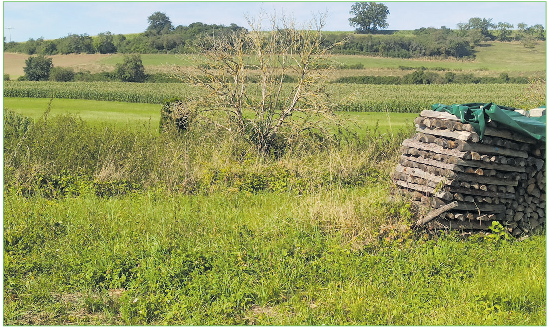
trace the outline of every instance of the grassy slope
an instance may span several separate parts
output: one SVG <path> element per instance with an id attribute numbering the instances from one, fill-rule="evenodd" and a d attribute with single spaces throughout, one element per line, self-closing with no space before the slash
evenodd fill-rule
<path id="1" fill-rule="evenodd" d="M 528 74 L 545 72 L 545 42 L 539 42 L 535 49 L 530 50 L 525 48 L 519 43 L 489 42 L 484 46 L 476 48 L 477 54 L 476 60 L 472 61 L 444 60 L 432 60 L 384 58 L 376 57 L 368 57 L 356 55 L 334 55 L 333 58 L 340 63 L 351 64 L 362 63 L 366 69 L 383 69 L 398 70 L 399 66 L 423 67 L 430 68 L 442 67 L 451 70 L 476 71 L 494 71 L 489 73 L 497 76 L 501 72 L 507 72 L 516 75 L 524 73 Z M 147 54 L 142 56 L 143 64 L 150 69 L 167 65 L 186 65 L 190 62 L 182 56 L 163 54 Z M 121 63 L 122 55 L 117 55 L 101 59 L 100 63 L 113 66 L 117 63 Z"/>

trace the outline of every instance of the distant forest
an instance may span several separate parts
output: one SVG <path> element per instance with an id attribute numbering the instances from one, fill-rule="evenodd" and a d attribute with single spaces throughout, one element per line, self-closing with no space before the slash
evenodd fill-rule
<path id="1" fill-rule="evenodd" d="M 328 45 L 346 39 L 345 43 L 332 49 L 332 54 L 348 54 L 403 58 L 437 57 L 473 58 L 473 47 L 485 41 L 517 41 L 529 48 L 535 47 L 538 40 L 545 40 L 545 31 L 543 26 L 538 24 L 530 27 L 523 23 L 518 24 L 518 30 L 513 30 L 513 25 L 507 23 L 491 24 L 489 19 L 471 18 L 468 23 L 458 25 L 458 29 L 454 30 L 444 27 L 438 28 L 422 28 L 411 31 L 379 31 L 374 34 L 359 34 L 351 32 L 326 32 L 324 43 Z M 23 53 L 30 55 L 38 54 L 43 55 L 82 53 L 92 54 L 97 53 L 105 54 L 118 53 L 126 54 L 185 53 L 193 53 L 193 43 L 202 35 L 220 35 L 245 28 L 232 23 L 229 26 L 196 22 L 186 26 L 181 25 L 173 27 L 168 17 L 164 13 L 157 12 L 148 17 L 149 25 L 147 30 L 141 33 L 124 35 L 105 32 L 95 36 L 71 34 L 55 40 L 31 39 L 25 42 L 6 42 L 4 37 L 4 51 Z"/>

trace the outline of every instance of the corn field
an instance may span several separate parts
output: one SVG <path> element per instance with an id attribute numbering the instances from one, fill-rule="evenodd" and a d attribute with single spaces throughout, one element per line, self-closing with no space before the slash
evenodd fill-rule
<path id="1" fill-rule="evenodd" d="M 500 105 L 518 107 L 517 100 L 524 92 L 528 85 L 523 84 L 457 84 L 435 85 L 373 85 L 351 84 L 329 84 L 326 91 L 335 109 L 342 111 L 369 112 L 417 112 L 436 103 L 453 104 L 480 102 L 492 102 Z M 111 82 L 67 82 L 4 81 L 4 97 L 60 98 L 159 104 L 174 97 L 187 98 L 202 92 L 196 86 L 180 83 L 133 83 Z"/>

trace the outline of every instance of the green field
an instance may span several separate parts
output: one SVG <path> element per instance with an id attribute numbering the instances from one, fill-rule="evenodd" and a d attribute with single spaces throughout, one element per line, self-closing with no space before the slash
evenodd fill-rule
<path id="1" fill-rule="evenodd" d="M 51 115 L 69 114 L 76 115 L 87 122 L 98 125 L 108 123 L 120 126 L 148 124 L 149 122 L 152 129 L 157 130 L 159 124 L 160 110 L 160 106 L 155 104 L 99 101 L 90 100 L 66 99 L 24 98 L 3 98 L 3 107 L 17 112 L 25 116 L 35 119 L 40 118 L 49 107 Z"/>
<path id="2" fill-rule="evenodd" d="M 160 106 L 153 104 L 83 100 L 61 99 L 53 99 L 50 105 L 50 99 L 40 98 L 3 98 L 4 107 L 34 119 L 40 118 L 49 106 L 51 115 L 73 114 L 94 125 L 101 125 L 107 123 L 123 127 L 138 125 L 150 125 L 151 130 L 157 130 L 159 124 Z M 340 116 L 348 120 L 349 127 L 354 131 L 362 133 L 368 129 L 374 129 L 378 123 L 378 130 L 383 133 L 397 131 L 410 125 L 417 114 L 412 113 L 388 113 L 340 112 Z"/>
<path id="3" fill-rule="evenodd" d="M 409 72 L 398 69 L 401 66 L 412 67 L 441 68 L 468 73 L 473 73 L 479 76 L 497 76 L 504 72 L 513 77 L 523 76 L 527 77 L 534 76 L 545 77 L 545 42 L 541 42 L 533 49 L 528 49 L 516 42 L 487 42 L 475 48 L 476 54 L 476 60 L 436 59 L 407 59 L 372 57 L 353 55 L 334 55 L 333 60 L 342 64 L 363 64 L 364 68 L 360 70 L 339 70 L 336 75 L 401 75 Z M 88 70 L 92 72 L 98 72 L 104 70 L 113 70 L 116 64 L 122 62 L 124 54 L 117 54 L 97 56 L 97 55 L 73 54 L 69 55 L 54 55 L 55 66 L 72 67 L 77 71 L 82 70 Z M 187 66 L 191 64 L 186 55 L 168 54 L 142 54 L 141 57 L 147 73 L 172 72 L 171 65 Z M 4 55 L 4 73 L 10 75 L 12 80 L 23 74 L 24 59 L 28 56 L 10 56 Z"/>
<path id="4" fill-rule="evenodd" d="M 89 325 L 356 325 L 545 325 L 545 236 L 537 236 L 522 242 L 497 242 L 482 238 L 463 239 L 453 236 L 432 240 L 407 233 L 403 238 L 394 232 L 363 244 L 361 222 L 366 221 L 370 228 L 377 228 L 389 215 L 381 205 L 387 185 L 371 185 L 366 188 L 327 192 L 323 195 L 216 193 L 206 196 L 165 195 L 152 192 L 117 198 L 80 197 L 54 200 L 5 196 L 4 236 L 7 241 L 4 250 L 4 325 Z M 24 247 L 24 237 L 37 237 Z"/>

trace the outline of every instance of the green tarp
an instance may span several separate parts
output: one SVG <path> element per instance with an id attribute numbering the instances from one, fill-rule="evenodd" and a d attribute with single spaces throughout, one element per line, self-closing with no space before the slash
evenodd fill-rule
<path id="1" fill-rule="evenodd" d="M 447 112 L 457 116 L 462 122 L 471 124 L 480 137 L 481 141 L 483 137 L 485 128 L 485 123 L 490 119 L 506 129 L 514 131 L 533 138 L 539 141 L 546 142 L 546 122 L 545 115 L 541 117 L 527 117 L 515 111 L 515 108 L 500 106 L 493 103 L 469 103 L 465 104 L 456 104 L 452 105 L 436 104 L 432 105 L 432 110 L 436 111 Z"/>

